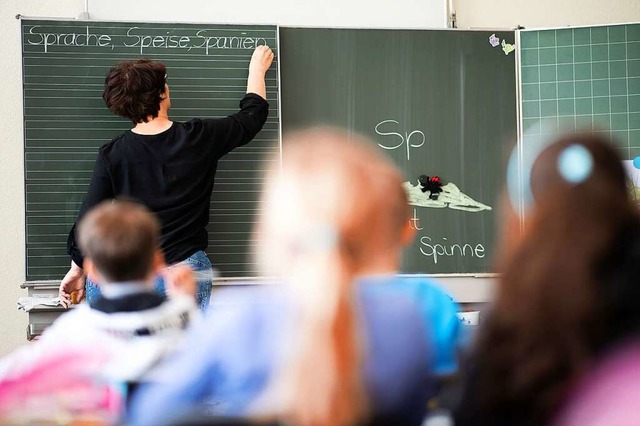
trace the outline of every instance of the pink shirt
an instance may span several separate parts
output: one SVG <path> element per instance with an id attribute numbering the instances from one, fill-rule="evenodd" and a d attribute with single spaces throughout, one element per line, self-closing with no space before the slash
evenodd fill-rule
<path id="1" fill-rule="evenodd" d="M 640 340 L 635 340 L 613 351 L 607 356 L 581 381 L 553 424 L 557 426 L 613 426 L 640 425 Z"/>

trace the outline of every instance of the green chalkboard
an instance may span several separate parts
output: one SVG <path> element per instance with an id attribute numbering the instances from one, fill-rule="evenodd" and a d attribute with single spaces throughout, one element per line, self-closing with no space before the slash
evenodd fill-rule
<path id="1" fill-rule="evenodd" d="M 410 188 L 417 235 L 413 244 L 405 251 L 403 273 L 479 273 L 491 271 L 491 259 L 496 237 L 496 212 L 503 183 L 506 158 L 517 137 L 517 95 L 515 53 L 511 50 L 515 40 L 514 32 L 393 30 L 281 28 L 282 111 L 285 142 L 287 130 L 312 125 L 330 125 L 342 127 L 366 136 L 382 151 L 388 154 L 405 173 L 407 181 L 416 183 L 419 175 L 437 175 L 450 184 L 450 193 L 438 202 L 425 201 L 419 188 Z"/>
<path id="2" fill-rule="evenodd" d="M 26 280 L 60 279 L 68 269 L 70 260 L 65 251 L 66 239 L 87 188 L 98 147 L 130 127 L 130 123 L 111 114 L 104 105 L 101 96 L 104 78 L 110 67 L 118 61 L 144 57 L 160 60 L 167 65 L 172 98 L 171 118 L 181 122 L 196 117 L 222 117 L 237 111 L 239 101 L 245 93 L 249 59 L 256 45 L 267 44 L 277 52 L 277 27 L 246 25 L 206 25 L 40 20 L 22 19 L 21 23 L 22 37 L 24 105 L 26 220 Z M 223 276 L 250 276 L 256 273 L 248 255 L 255 211 L 265 158 L 273 158 L 267 154 L 279 152 L 278 65 L 276 60 L 267 75 L 267 95 L 270 106 L 270 116 L 263 130 L 252 143 L 231 153 L 219 163 L 211 208 L 209 256 Z"/>
<path id="3" fill-rule="evenodd" d="M 613 139 L 621 156 L 628 162 L 640 155 L 640 24 L 555 29 L 521 32 L 522 117 L 525 134 L 523 144 L 527 144 L 529 139 L 538 137 L 541 131 L 556 128 L 595 131 Z M 634 177 L 635 186 L 640 186 L 639 182 Z M 541 129 L 541 121 L 546 123 Z"/>

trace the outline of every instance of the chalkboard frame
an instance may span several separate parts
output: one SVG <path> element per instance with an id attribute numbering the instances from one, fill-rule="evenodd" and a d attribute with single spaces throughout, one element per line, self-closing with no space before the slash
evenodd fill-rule
<path id="1" fill-rule="evenodd" d="M 277 48 L 280 56 L 280 28 L 289 28 L 347 29 L 402 30 L 412 30 L 419 31 L 423 30 L 457 32 L 514 31 L 517 40 L 516 49 L 516 60 L 515 75 L 517 87 L 517 94 L 516 109 L 518 130 L 516 144 L 518 152 L 521 148 L 521 126 L 520 67 L 519 56 L 520 58 L 519 31 L 514 29 L 502 28 L 464 29 L 454 28 L 416 28 L 374 27 L 322 27 L 301 26 L 270 24 L 276 27 Z M 491 272 L 471 272 L 469 273 L 399 274 L 405 276 L 453 277 L 491 278 L 499 275 Z M 87 19 L 75 19 L 74 22 L 98 23 L 103 22 L 140 24 L 153 24 L 156 22 L 149 22 L 133 20 L 111 20 L 107 21 Z M 226 277 L 218 280 L 222 283 L 232 283 L 236 281 L 259 280 L 269 279 L 269 277 L 254 276 L 256 277 Z M 70 19 L 57 17 L 53 18 L 18 15 L 17 20 L 69 21 Z M 229 25 L 223 23 L 179 21 L 162 21 L 157 24 L 174 24 L 219 25 Z M 279 65 L 277 70 L 278 88 L 278 99 L 282 99 L 281 69 Z M 280 118 L 278 128 L 280 155 L 282 159 L 282 138 L 283 132 L 281 119 Z M 278 113 L 281 117 L 282 102 L 278 102 Z M 22 80 L 24 83 L 24 67 L 21 67 Z M 24 179 L 24 189 L 26 195 L 26 179 Z M 25 248 L 27 233 L 25 226 Z M 43 280 L 34 280 L 29 282 L 39 282 Z M 21 30 L 21 45 L 23 35 Z M 235 23 L 231 25 L 243 25 Z M 24 101 L 24 89 L 23 91 L 23 103 Z M 25 277 L 26 275 L 26 264 L 25 266 Z"/>

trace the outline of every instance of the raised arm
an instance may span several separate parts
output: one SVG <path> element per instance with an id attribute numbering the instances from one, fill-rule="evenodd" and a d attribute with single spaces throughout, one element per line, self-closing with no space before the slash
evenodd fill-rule
<path id="1" fill-rule="evenodd" d="M 253 53 L 249 66 L 249 73 L 247 81 L 247 93 L 240 102 L 240 111 L 233 114 L 223 119 L 206 119 L 202 121 L 206 133 L 214 143 L 215 158 L 219 158 L 236 148 L 250 142 L 260 131 L 266 122 L 269 111 L 269 105 L 266 99 L 266 90 L 265 75 L 272 63 L 275 54 L 266 46 L 259 46 Z"/>
<path id="2" fill-rule="evenodd" d="M 252 56 L 249 67 L 249 74 L 247 84 L 247 93 L 254 93 L 266 100 L 266 92 L 265 75 L 267 70 L 269 69 L 274 58 L 274 54 L 268 46 L 258 46 L 255 50 Z"/>

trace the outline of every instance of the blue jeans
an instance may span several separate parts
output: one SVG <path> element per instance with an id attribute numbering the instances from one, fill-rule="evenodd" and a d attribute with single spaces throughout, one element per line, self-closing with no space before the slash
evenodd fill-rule
<path id="1" fill-rule="evenodd" d="M 206 310 L 209 303 L 214 275 L 214 271 L 211 263 L 204 251 L 198 251 L 188 258 L 179 263 L 169 266 L 169 268 L 179 265 L 188 265 L 193 269 L 198 288 L 196 295 L 196 300 L 198 305 L 202 311 Z M 101 294 L 98 284 L 87 277 L 86 282 L 86 301 L 91 306 Z M 154 287 L 156 292 L 166 297 L 165 286 L 164 279 L 160 276 L 155 277 Z"/>

